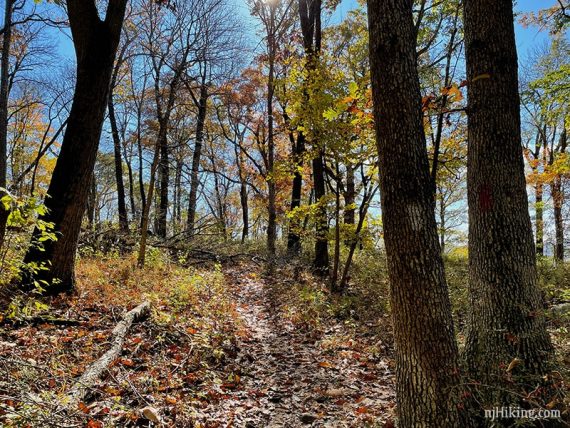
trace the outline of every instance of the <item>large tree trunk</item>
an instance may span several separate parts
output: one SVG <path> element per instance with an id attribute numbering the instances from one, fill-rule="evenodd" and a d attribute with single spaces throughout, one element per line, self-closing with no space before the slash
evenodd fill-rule
<path id="1" fill-rule="evenodd" d="M 542 304 L 537 282 L 535 251 L 528 207 L 521 140 L 520 115 L 520 102 L 518 90 L 517 58 L 511 0 L 465 0 L 464 5 L 465 35 L 468 87 L 468 175 L 469 233 L 469 286 L 471 310 L 465 353 L 471 374 L 478 380 L 491 385 L 500 385 L 505 376 L 505 370 L 515 357 L 523 361 L 517 371 L 541 373 L 552 349 L 541 312 Z M 502 404 L 494 401 L 493 406 Z"/>
<path id="2" fill-rule="evenodd" d="M 5 5 L 4 31 L 3 36 L 1 57 L 0 92 L 0 188 L 7 189 L 7 155 L 8 111 L 9 83 L 9 64 L 12 33 L 12 22 L 13 0 L 6 0 Z M 0 203 L 0 249 L 3 247 L 9 210 L 5 207 L 3 203 Z M 4 196 L 4 192 L 0 189 L 0 199 Z"/>
<path id="3" fill-rule="evenodd" d="M 59 155 L 48 190 L 46 205 L 49 212 L 40 219 L 49 222 L 53 222 L 59 237 L 56 242 L 45 242 L 44 251 L 39 251 L 34 245 L 30 246 L 24 262 L 49 263 L 49 270 L 41 271 L 35 279 L 42 279 L 51 283 L 46 292 L 51 294 L 72 290 L 74 286 L 74 267 L 78 240 L 97 153 L 108 98 L 111 76 L 120 36 L 127 0 L 110 0 L 107 9 L 105 21 L 101 20 L 94 0 L 67 0 L 68 15 L 77 57 L 77 79 L 74 96 L 65 134 Z M 32 283 L 28 275 L 24 275 L 24 285 L 29 287 Z M 42 231 L 35 230 L 33 239 L 37 238 Z"/>
<path id="4" fill-rule="evenodd" d="M 191 169 L 191 182 L 188 206 L 187 231 L 189 237 L 192 238 L 195 232 L 195 222 L 197 203 L 198 188 L 200 183 L 199 178 L 199 171 L 202 151 L 202 147 L 204 139 L 204 129 L 207 111 L 208 90 L 205 79 L 203 79 L 200 88 L 200 94 L 198 102 L 198 114 L 196 128 L 196 137 Z"/>
<path id="5" fill-rule="evenodd" d="M 97 199 L 97 185 L 95 175 L 93 174 L 88 194 L 87 201 L 86 215 L 88 223 L 88 230 L 91 231 L 94 229 L 95 221 L 95 215 Z"/>
<path id="6" fill-rule="evenodd" d="M 376 132 L 378 147 L 382 212 L 391 294 L 391 303 L 396 349 L 396 388 L 400 419 L 399 426 L 404 428 L 429 427 L 444 427 L 455 428 L 463 425 L 458 421 L 457 406 L 459 374 L 458 353 L 434 213 L 435 208 L 422 118 L 420 89 L 416 59 L 415 35 L 412 14 L 412 0 L 368 0 L 370 42 L 370 57 Z"/>
<path id="7" fill-rule="evenodd" d="M 121 151 L 121 143 L 116 118 L 114 106 L 112 88 L 111 91 L 108 103 L 109 117 L 114 148 L 114 156 L 115 174 L 117 189 L 118 208 L 119 218 L 119 225 L 121 232 L 125 233 L 129 232 L 127 210 L 125 200 L 125 189 L 123 179 L 123 165 Z"/>

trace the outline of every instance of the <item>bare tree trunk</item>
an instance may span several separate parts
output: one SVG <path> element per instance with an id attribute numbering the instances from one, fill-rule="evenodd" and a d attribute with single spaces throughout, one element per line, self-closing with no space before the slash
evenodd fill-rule
<path id="1" fill-rule="evenodd" d="M 556 261 L 564 261 L 564 226 L 562 210 L 564 199 L 564 193 L 562 187 L 562 174 L 557 174 L 551 186 L 554 206 L 555 239 L 555 248 L 554 255 Z M 556 151 L 559 153 L 564 153 L 567 145 L 567 134 L 565 128 L 561 134 L 559 143 Z"/>
<path id="2" fill-rule="evenodd" d="M 313 159 L 312 163 L 313 169 L 313 176 L 315 200 L 318 205 L 315 217 L 316 227 L 315 256 L 313 262 L 313 266 L 318 274 L 324 276 L 328 275 L 329 269 L 328 238 L 328 224 L 327 207 L 325 202 L 326 190 L 325 184 L 324 157 L 322 151 L 320 155 Z"/>
<path id="3" fill-rule="evenodd" d="M 535 226 L 536 234 L 535 238 L 536 242 L 536 254 L 540 256 L 544 256 L 544 222 L 543 215 L 544 211 L 543 204 L 543 185 L 541 182 L 537 182 L 535 188 Z"/>
<path id="4" fill-rule="evenodd" d="M 294 143 L 293 153 L 295 169 L 292 186 L 290 211 L 292 212 L 301 205 L 303 177 L 299 169 L 302 168 L 303 162 L 303 155 L 305 151 L 305 138 L 303 133 L 298 133 L 297 137 Z M 287 248 L 289 254 L 294 255 L 300 254 L 301 250 L 301 243 L 299 231 L 300 225 L 300 220 L 296 218 L 291 220 L 288 233 Z"/>
<path id="5" fill-rule="evenodd" d="M 416 58 L 416 42 L 412 12 L 413 0 L 368 0 L 370 42 L 370 60 L 379 163 L 383 225 L 391 294 L 391 303 L 396 349 L 396 387 L 399 412 L 399 426 L 404 428 L 427 427 L 443 427 L 454 428 L 467 425 L 460 423 L 457 409 L 459 376 L 458 352 L 435 220 L 435 206 L 422 118 L 420 89 Z"/>
<path id="6" fill-rule="evenodd" d="M 5 5 L 4 30 L 2 43 L 0 85 L 0 188 L 7 189 L 7 155 L 8 111 L 9 83 L 9 65 L 12 34 L 12 24 L 13 0 L 6 0 Z M 4 242 L 9 211 L 2 202 L 0 204 L 0 250 L 3 246 Z M 5 195 L 4 191 L 0 190 L 0 199 Z"/>
<path id="7" fill-rule="evenodd" d="M 268 33 L 268 49 L 269 67 L 267 87 L 267 114 L 268 118 L 267 145 L 267 172 L 269 176 L 267 181 L 268 189 L 268 214 L 267 237 L 267 247 L 270 263 L 270 267 L 272 267 L 276 252 L 276 187 L 274 173 L 274 153 L 275 149 L 274 138 L 274 131 L 273 102 L 275 86 L 275 60 L 276 54 L 275 13 L 276 3 L 270 3 L 270 27 Z"/>
<path id="8" fill-rule="evenodd" d="M 127 167 L 128 176 L 129 184 L 129 194 L 130 208 L 132 217 L 135 221 L 138 219 L 138 215 L 136 205 L 134 193 L 134 182 L 133 169 L 131 164 L 132 156 L 128 157 L 125 154 L 125 159 Z"/>
<path id="9" fill-rule="evenodd" d="M 487 384 L 499 386 L 504 382 L 506 369 L 515 357 L 522 360 L 517 372 L 542 373 L 552 349 L 542 313 L 541 295 L 537 286 L 536 258 L 527 198 L 521 138 L 517 61 L 512 4 L 512 0 L 465 0 L 464 11 L 468 87 L 468 175 L 469 233 L 469 284 L 471 311 L 465 353 L 471 374 L 478 380 Z M 492 405 L 501 405 L 496 400 Z M 489 394 L 498 392 L 490 389 Z"/>
<path id="10" fill-rule="evenodd" d="M 182 175 L 183 163 L 181 159 L 176 159 L 176 166 L 175 177 L 174 192 L 173 223 L 175 226 L 175 230 L 179 230 L 178 229 L 181 223 L 181 217 L 182 189 L 182 185 L 181 183 L 182 179 Z"/>
<path id="11" fill-rule="evenodd" d="M 373 189 L 369 193 L 365 190 L 362 202 L 359 209 L 359 220 L 356 228 L 354 237 L 351 241 L 349 247 L 349 252 L 347 257 L 338 289 L 342 294 L 348 284 L 350 268 L 352 263 L 353 257 L 355 252 L 368 210 L 370 202 L 374 196 L 377 189 Z"/>
<path id="12" fill-rule="evenodd" d="M 341 179 L 339 166 L 337 161 L 336 166 L 336 174 L 338 182 L 335 191 L 335 240 L 333 262 L 333 269 L 331 277 L 331 290 L 334 292 L 340 291 L 337 283 L 338 281 L 340 262 L 340 218 L 341 220 L 340 211 L 340 197 L 341 189 L 340 191 Z"/>
<path id="13" fill-rule="evenodd" d="M 241 147 L 236 144 L 234 145 L 236 160 L 236 164 L 240 181 L 240 201 L 242 212 L 242 230 L 241 243 L 243 244 L 249 236 L 249 210 L 248 201 L 247 186 L 244 169 L 243 168 L 243 155 Z"/>
<path id="14" fill-rule="evenodd" d="M 140 227 L 142 233 L 142 222 L 143 212 L 147 204 L 146 201 L 146 196 L 144 186 L 144 178 L 143 155 L 142 145 L 141 124 L 141 116 L 140 118 L 141 111 L 139 114 L 137 129 L 137 139 L 138 161 L 138 182 L 141 200 L 141 223 Z"/>
<path id="15" fill-rule="evenodd" d="M 167 234 L 167 218 L 169 199 L 168 195 L 169 187 L 169 152 L 167 135 L 168 131 L 168 118 L 161 118 L 159 126 L 158 141 L 160 148 L 159 173 L 159 205 L 156 216 L 157 235 L 162 238 L 166 238 Z"/>
<path id="16" fill-rule="evenodd" d="M 204 129 L 207 111 L 208 89 L 205 77 L 202 80 L 200 88 L 200 95 L 198 103 L 198 113 L 196 129 L 196 138 L 192 161 L 191 172 L 191 183 L 188 206 L 187 231 L 189 237 L 192 238 L 195 232 L 195 222 L 197 203 L 198 188 L 200 183 L 199 176 L 200 163 L 202 152 L 202 147 L 204 139 Z"/>
<path id="17" fill-rule="evenodd" d="M 115 113 L 113 98 L 113 85 L 111 85 L 111 93 L 109 94 L 108 109 L 114 148 L 114 156 L 115 174 L 117 189 L 118 208 L 119 218 L 119 224 L 121 232 L 125 233 L 129 233 L 127 210 L 125 200 L 125 191 L 123 179 L 123 171 L 121 149 L 121 144 Z"/>
<path id="18" fill-rule="evenodd" d="M 355 187 L 354 166 L 349 164 L 346 167 L 347 174 L 346 183 L 346 188 L 343 196 L 345 205 L 344 212 L 344 224 L 349 225 L 355 225 L 355 217 L 356 209 L 355 205 L 356 192 Z"/>
<path id="19" fill-rule="evenodd" d="M 96 4 L 93 0 L 67 0 L 67 7 L 72 34 L 77 57 L 77 79 L 72 106 L 60 152 L 48 190 L 50 197 L 45 200 L 49 212 L 40 219 L 53 223 L 59 236 L 58 241 L 45 243 L 44 251 L 39 251 L 34 245 L 29 248 L 24 262 L 49 263 L 49 270 L 43 271 L 35 279 L 42 279 L 51 284 L 46 291 L 51 294 L 73 290 L 75 281 L 74 274 L 76 252 L 82 218 L 84 213 L 95 162 L 106 109 L 112 72 L 125 13 L 127 0 L 110 0 L 107 8 L 105 20 L 100 19 Z M 24 274 L 24 285 L 28 288 L 33 286 L 33 279 Z M 36 239 L 41 232 L 38 228 L 33 234 Z"/>
<path id="20" fill-rule="evenodd" d="M 153 193 L 155 186 L 155 179 L 157 170 L 159 166 L 160 156 L 160 143 L 157 141 L 154 152 L 153 160 L 151 166 L 149 185 L 146 201 L 143 207 L 141 218 L 141 234 L 139 244 L 139 252 L 137 261 L 139 268 L 143 268 L 145 264 L 146 254 L 146 246 L 147 242 L 150 211 L 153 201 Z"/>

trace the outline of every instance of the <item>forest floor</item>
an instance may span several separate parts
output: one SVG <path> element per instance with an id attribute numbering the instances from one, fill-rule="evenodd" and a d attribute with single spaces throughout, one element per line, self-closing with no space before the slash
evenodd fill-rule
<path id="1" fill-rule="evenodd" d="M 157 256 L 144 271 L 137 269 L 133 258 L 112 257 L 80 260 L 78 271 L 78 293 L 13 309 L 13 318 L 4 320 L 0 330 L 0 422 L 1 426 L 58 427 L 170 426 L 183 427 L 344 427 L 393 426 L 395 402 L 391 337 L 388 318 L 383 316 L 375 325 L 331 315 L 326 287 L 307 273 L 284 265 L 269 277 L 259 263 L 249 260 L 199 269 L 168 262 Z M 124 313 L 145 300 L 151 301 L 152 315 L 147 319 L 132 326 L 120 357 L 115 360 L 83 401 L 71 408 L 65 397 L 77 377 L 108 349 L 113 329 Z M 73 320 L 75 325 L 56 324 L 51 318 Z"/>

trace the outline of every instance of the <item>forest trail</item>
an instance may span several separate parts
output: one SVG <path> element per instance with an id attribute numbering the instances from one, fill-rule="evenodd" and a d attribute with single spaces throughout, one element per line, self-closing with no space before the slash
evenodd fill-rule
<path id="1" fill-rule="evenodd" d="M 350 338 L 348 330 L 340 323 L 330 325 L 322 332 L 304 331 L 288 320 L 277 296 L 272 295 L 272 284 L 266 279 L 258 275 L 246 266 L 227 268 L 224 273 L 236 302 L 244 333 L 239 335 L 236 363 L 241 373 L 241 388 L 229 393 L 226 399 L 218 403 L 216 419 L 224 426 L 249 427 L 296 427 L 300 426 L 333 427 L 391 426 L 395 397 L 391 365 L 387 356 L 369 353 L 374 337 L 363 338 L 368 343 Z M 212 423 L 214 415 L 209 412 L 205 419 Z"/>

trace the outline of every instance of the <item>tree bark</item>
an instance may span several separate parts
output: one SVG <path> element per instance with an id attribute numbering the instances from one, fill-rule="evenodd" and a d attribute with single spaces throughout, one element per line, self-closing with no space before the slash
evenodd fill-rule
<path id="1" fill-rule="evenodd" d="M 133 323 L 141 320 L 150 314 L 150 303 L 147 301 L 142 303 L 130 311 L 126 313 L 122 320 L 117 324 L 113 330 L 113 335 L 110 349 L 106 352 L 96 361 L 90 365 L 87 369 L 75 383 L 67 394 L 67 405 L 74 410 L 78 402 L 82 401 L 94 384 L 116 359 L 120 357 L 128 333 Z"/>
<path id="2" fill-rule="evenodd" d="M 316 228 L 315 255 L 313 262 L 313 267 L 318 274 L 322 276 L 328 275 L 329 269 L 328 238 L 329 227 L 328 226 L 327 207 L 324 200 L 326 193 L 324 163 L 324 155 L 321 150 L 318 156 L 312 160 L 314 193 L 315 197 L 315 201 L 318 205 L 315 217 Z"/>
<path id="3" fill-rule="evenodd" d="M 114 148 L 114 156 L 115 174 L 117 189 L 118 208 L 119 218 L 119 223 L 120 231 L 124 233 L 129 233 L 127 210 L 125 200 L 125 189 L 123 179 L 123 165 L 121 151 L 121 143 L 115 113 L 113 97 L 113 85 L 111 85 L 111 91 L 109 95 L 108 107 L 108 111 Z"/>
<path id="4" fill-rule="evenodd" d="M 97 185 L 95 175 L 93 174 L 90 186 L 89 188 L 89 192 L 87 200 L 87 210 L 86 214 L 88 223 L 88 230 L 93 230 L 95 223 L 95 216 L 97 193 Z"/>
<path id="5" fill-rule="evenodd" d="M 72 106 L 60 152 L 48 190 L 49 197 L 45 201 L 49 212 L 40 219 L 53 223 L 59 237 L 57 241 L 45 243 L 43 252 L 31 245 L 25 257 L 25 262 L 49 263 L 49 270 L 43 271 L 35 279 L 42 279 L 51 284 L 46 291 L 50 294 L 56 294 L 62 291 L 71 291 L 74 287 L 74 272 L 76 252 L 82 219 L 85 209 L 107 105 L 111 76 L 125 13 L 127 0 L 109 0 L 105 20 L 100 20 L 95 0 L 67 0 L 67 10 L 77 58 L 77 78 Z M 25 274 L 23 285 L 29 288 L 33 283 L 32 278 Z M 34 232 L 34 238 L 38 237 L 41 232 L 38 228 Z"/>
<path id="6" fill-rule="evenodd" d="M 267 247 L 270 268 L 272 268 L 276 252 L 276 237 L 277 233 L 276 226 L 276 186 L 274 174 L 274 157 L 275 153 L 274 132 L 273 102 L 275 87 L 275 76 L 276 40 L 276 19 L 275 15 L 276 11 L 276 3 L 269 3 L 270 13 L 268 33 L 268 55 L 269 67 L 267 88 L 267 163 L 268 206 Z"/>
<path id="7" fill-rule="evenodd" d="M 200 183 L 199 178 L 199 171 L 202 152 L 202 147 L 204 139 L 204 130 L 207 111 L 208 89 L 205 79 L 203 77 L 200 88 L 200 94 L 198 102 L 198 114 L 196 128 L 196 137 L 191 169 L 191 183 L 188 206 L 187 231 L 189 237 L 192 238 L 195 232 L 195 222 L 197 203 L 198 188 Z"/>
<path id="8" fill-rule="evenodd" d="M 544 256 L 544 222 L 543 215 L 544 211 L 543 206 L 543 185 L 541 182 L 537 182 L 535 188 L 535 226 L 536 234 L 535 238 L 536 242 L 536 254 L 540 256 Z"/>
<path id="9" fill-rule="evenodd" d="M 169 155 L 168 140 L 167 136 L 168 132 L 168 124 L 169 118 L 165 117 L 160 120 L 159 127 L 158 139 L 160 150 L 160 157 L 158 170 L 159 174 L 159 187 L 158 191 L 159 197 L 159 203 L 156 220 L 156 232 L 158 237 L 166 238 L 167 234 L 167 218 L 169 199 L 168 191 L 169 183 Z"/>
<path id="10" fill-rule="evenodd" d="M 514 358 L 522 360 L 520 371 L 541 373 L 552 349 L 541 312 L 542 302 L 538 287 L 534 244 L 528 206 L 521 139 L 517 60 L 511 0 L 465 0 L 464 5 L 465 35 L 468 87 L 468 160 L 469 250 L 469 287 L 471 310 L 465 353 L 469 370 L 474 378 L 489 385 L 500 385 L 505 379 L 506 369 Z"/>
<path id="11" fill-rule="evenodd" d="M 324 159 L 324 150 L 316 139 L 310 142 L 317 153 L 312 162 L 315 201 L 318 205 L 315 221 L 316 236 L 315 243 L 315 256 L 313 262 L 313 267 L 318 274 L 324 276 L 328 275 L 329 269 L 328 238 L 328 222 L 326 206 L 323 199 L 326 194 Z M 322 4 L 320 0 L 299 0 L 299 9 L 300 21 L 306 59 L 306 66 L 308 77 L 306 84 L 310 85 L 315 72 L 320 53 L 322 41 L 321 10 Z M 305 95 L 307 103 L 310 99 L 307 91 Z"/>
<path id="12" fill-rule="evenodd" d="M 296 209 L 301 206 L 303 178 L 300 169 L 303 165 L 303 155 L 305 151 L 305 138 L 303 133 L 299 132 L 295 141 L 294 142 L 293 153 L 295 170 L 293 180 L 291 194 L 291 200 L 290 211 L 292 212 Z M 295 217 L 290 223 L 287 242 L 287 250 L 290 255 L 297 255 L 301 253 L 300 226 L 300 220 Z"/>
<path id="13" fill-rule="evenodd" d="M 343 193 L 345 207 L 344 210 L 344 224 L 349 225 L 355 225 L 355 215 L 356 209 L 355 205 L 356 193 L 355 184 L 354 169 L 353 165 L 348 164 L 346 167 L 346 188 L 344 194 Z"/>
<path id="14" fill-rule="evenodd" d="M 242 213 L 242 230 L 241 243 L 243 244 L 249 236 L 249 208 L 248 201 L 247 186 L 243 164 L 243 155 L 241 147 L 237 144 L 235 144 L 234 147 L 236 159 L 236 164 L 239 178 L 240 182 L 240 201 Z"/>
<path id="15" fill-rule="evenodd" d="M 8 111 L 9 85 L 9 72 L 10 54 L 12 35 L 12 26 L 13 0 L 6 0 L 5 5 L 4 30 L 2 44 L 0 80 L 0 188 L 7 189 L 7 155 Z M 9 211 L 2 202 L 0 204 L 0 250 L 3 246 L 4 242 Z M 0 190 L 0 199 L 5 195 L 4 191 Z"/>
<path id="16" fill-rule="evenodd" d="M 564 199 L 564 193 L 562 187 L 562 174 L 557 173 L 551 186 L 554 209 L 555 239 L 555 249 L 554 254 L 555 260 L 562 262 L 564 259 L 564 224 L 562 210 Z M 559 143 L 556 151 L 563 154 L 566 150 L 567 144 L 567 134 L 565 128 L 561 134 Z"/>
<path id="17" fill-rule="evenodd" d="M 398 426 L 406 428 L 427 427 L 451 427 L 466 426 L 459 423 L 457 410 L 459 374 L 458 353 L 435 218 L 435 207 L 422 119 L 420 87 L 416 59 L 416 45 L 412 11 L 412 0 L 368 0 L 370 42 L 370 58 L 376 132 L 379 162 L 382 214 L 391 294 L 391 303 L 396 349 L 396 389 L 400 420 Z"/>

